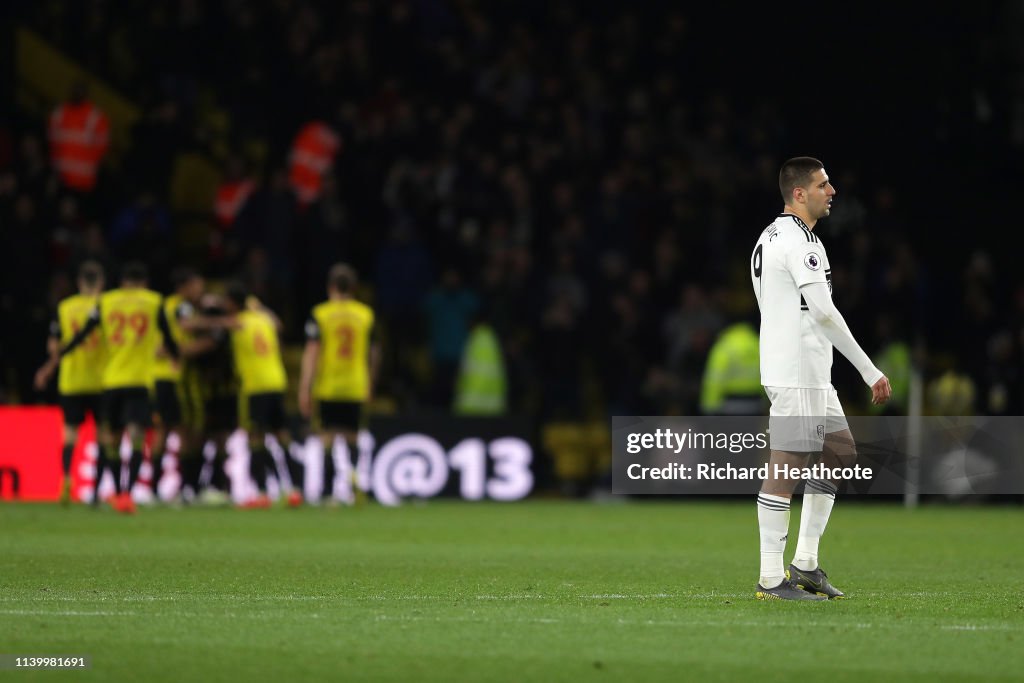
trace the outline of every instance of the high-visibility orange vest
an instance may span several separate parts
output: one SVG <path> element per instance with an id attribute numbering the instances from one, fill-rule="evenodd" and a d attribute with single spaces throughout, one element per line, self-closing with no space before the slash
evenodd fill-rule
<path id="1" fill-rule="evenodd" d="M 289 161 L 289 182 L 301 205 L 305 206 L 316 200 L 321 193 L 323 176 L 330 167 L 341 145 L 340 137 L 326 124 L 321 121 L 312 121 L 302 126 L 293 143 Z"/>
<path id="2" fill-rule="evenodd" d="M 237 180 L 223 183 L 217 189 L 214 211 L 216 219 L 222 227 L 227 228 L 233 224 L 238 214 L 255 188 L 255 183 L 250 180 Z"/>
<path id="3" fill-rule="evenodd" d="M 48 131 L 51 149 L 51 160 L 62 182 L 67 186 L 76 190 L 89 191 L 95 188 L 99 164 L 108 148 L 109 138 L 109 123 L 106 115 L 91 102 L 84 101 L 76 103 L 63 103 L 51 114 Z"/>

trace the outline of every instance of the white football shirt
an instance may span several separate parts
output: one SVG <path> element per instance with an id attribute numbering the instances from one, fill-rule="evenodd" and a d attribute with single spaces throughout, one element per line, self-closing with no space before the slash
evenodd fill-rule
<path id="1" fill-rule="evenodd" d="M 800 293 L 800 287 L 812 283 L 827 283 L 831 292 L 831 270 L 825 250 L 819 239 L 798 216 L 782 213 L 760 235 L 751 257 L 751 272 L 752 284 L 761 314 L 760 337 L 760 365 L 762 386 L 825 389 L 831 387 L 832 345 L 814 322 Z"/>

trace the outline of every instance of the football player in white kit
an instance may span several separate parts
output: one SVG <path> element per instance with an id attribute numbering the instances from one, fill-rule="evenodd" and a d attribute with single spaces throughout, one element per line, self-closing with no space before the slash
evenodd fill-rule
<path id="1" fill-rule="evenodd" d="M 761 567 L 755 598 L 765 600 L 820 600 L 844 597 L 818 565 L 818 545 L 831 511 L 839 482 L 823 479 L 808 479 L 805 484 L 798 542 L 793 562 L 785 570 L 783 560 L 788 534 L 791 498 L 799 479 L 775 477 L 775 465 L 801 468 L 809 466 L 811 456 L 821 452 L 821 463 L 830 468 L 853 466 L 856 456 L 854 441 L 831 379 L 832 352 L 833 346 L 855 366 L 872 392 L 872 401 L 879 405 L 891 396 L 889 381 L 859 346 L 832 300 L 831 270 L 823 243 L 813 231 L 818 221 L 828 216 L 835 191 L 820 160 L 799 156 L 784 163 L 778 179 L 785 206 L 782 213 L 762 232 L 751 256 L 751 280 L 761 314 L 760 341 L 761 382 L 771 402 L 769 475 L 762 485 L 757 504 L 760 535 Z"/>

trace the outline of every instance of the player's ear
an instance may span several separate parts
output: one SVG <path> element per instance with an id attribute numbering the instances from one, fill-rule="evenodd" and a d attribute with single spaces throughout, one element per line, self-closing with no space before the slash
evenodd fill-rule
<path id="1" fill-rule="evenodd" d="M 804 203 L 806 200 L 806 192 L 804 188 L 800 187 L 794 187 L 792 193 L 792 197 L 795 203 Z"/>

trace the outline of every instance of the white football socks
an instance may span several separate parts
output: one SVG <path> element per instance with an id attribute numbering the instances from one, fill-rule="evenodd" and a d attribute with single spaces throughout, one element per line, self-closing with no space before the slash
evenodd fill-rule
<path id="1" fill-rule="evenodd" d="M 818 552 L 820 539 L 825 530 L 834 502 L 837 489 L 830 481 L 810 479 L 805 483 L 805 491 L 802 498 L 802 509 L 798 542 L 793 563 L 798 569 L 809 571 L 818 569 Z"/>
<path id="2" fill-rule="evenodd" d="M 787 540 L 790 515 L 790 499 L 770 494 L 760 493 L 757 500 L 757 506 L 760 535 L 760 545 L 761 563 L 759 583 L 762 588 L 774 588 L 782 582 L 785 576 L 783 558 Z"/>

